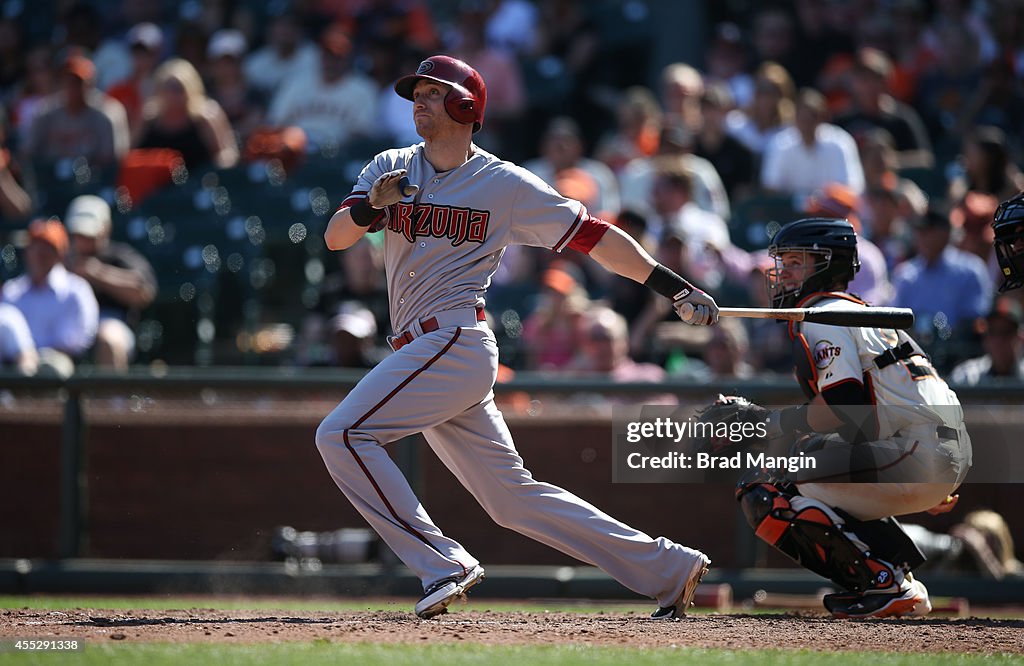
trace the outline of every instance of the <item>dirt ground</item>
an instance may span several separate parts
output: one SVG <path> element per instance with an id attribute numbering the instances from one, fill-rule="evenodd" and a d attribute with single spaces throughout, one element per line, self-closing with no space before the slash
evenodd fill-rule
<path id="1" fill-rule="evenodd" d="M 1024 654 L 1024 620 L 978 618 L 922 618 L 890 620 L 837 621 L 821 615 L 806 613 L 755 615 L 733 614 L 699 614 L 675 622 L 651 622 L 638 612 L 581 613 L 489 612 L 477 601 L 473 612 L 459 611 L 423 622 L 407 611 L 339 612 L 217 610 L 197 608 L 186 610 L 106 610 L 80 609 L 57 611 L 22 609 L 0 611 L 0 638 L 77 637 L 93 641 L 121 640 L 132 641 L 249 643 L 325 639 L 333 641 L 399 643 L 462 641 L 491 644 L 579 644 L 645 647 L 768 648 L 863 651 L 1006 653 Z"/>

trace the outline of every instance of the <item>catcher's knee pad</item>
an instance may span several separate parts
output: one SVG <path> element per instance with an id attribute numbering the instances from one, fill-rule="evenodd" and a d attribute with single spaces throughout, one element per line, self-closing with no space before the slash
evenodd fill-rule
<path id="1" fill-rule="evenodd" d="M 873 556 L 867 545 L 845 527 L 843 518 L 830 507 L 818 501 L 788 492 L 772 483 L 754 483 L 738 488 L 737 498 L 746 517 L 758 537 L 777 548 L 799 564 L 849 590 L 859 592 L 874 588 L 886 588 L 902 580 L 902 569 L 898 571 L 887 561 Z"/>

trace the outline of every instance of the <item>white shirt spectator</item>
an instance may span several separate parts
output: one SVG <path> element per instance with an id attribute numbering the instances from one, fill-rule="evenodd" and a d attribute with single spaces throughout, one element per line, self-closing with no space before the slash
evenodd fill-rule
<path id="1" fill-rule="evenodd" d="M 297 78 L 305 78 L 319 70 L 319 48 L 308 41 L 299 45 L 289 58 L 282 58 L 276 49 L 268 45 L 253 52 L 244 59 L 243 69 L 247 82 L 252 86 L 267 93 L 273 93 L 284 84 Z"/>
<path id="2" fill-rule="evenodd" d="M 377 86 L 371 79 L 356 71 L 352 71 L 332 84 L 323 83 L 318 74 L 294 79 L 287 83 L 274 98 L 268 113 L 268 121 L 275 126 L 297 126 L 305 131 L 310 142 L 315 146 L 343 144 L 356 136 L 370 136 L 376 128 Z"/>
<path id="3" fill-rule="evenodd" d="M 842 183 L 859 195 L 863 193 L 865 187 L 863 170 L 855 141 L 849 133 L 833 124 L 821 123 L 815 130 L 814 145 L 806 146 L 797 127 L 789 127 L 779 132 L 768 142 L 763 154 L 761 173 L 761 185 L 767 189 L 799 195 L 807 195 L 831 183 Z"/>
<path id="4" fill-rule="evenodd" d="M 31 332 L 36 349 L 52 348 L 77 357 L 92 347 L 98 324 L 98 305 L 90 284 L 82 278 L 67 271 L 62 265 L 58 264 L 47 274 L 46 285 L 34 288 L 28 275 L 22 275 L 5 283 L 0 294 L 0 300 L 14 306 L 20 310 Z"/>
<path id="5" fill-rule="evenodd" d="M 29 327 L 22 314 L 14 305 L 0 302 L 0 365 L 16 362 L 26 354 L 33 352 L 35 348 Z"/>

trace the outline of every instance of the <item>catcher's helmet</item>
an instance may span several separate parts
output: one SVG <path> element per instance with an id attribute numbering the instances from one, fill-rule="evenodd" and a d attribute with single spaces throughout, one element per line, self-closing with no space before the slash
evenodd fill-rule
<path id="1" fill-rule="evenodd" d="M 1003 281 L 999 288 L 1000 293 L 1024 286 L 1024 191 L 999 204 L 993 219 L 994 243 L 999 264 L 1003 277 Z"/>
<path id="2" fill-rule="evenodd" d="M 857 253 L 856 234 L 850 222 L 844 219 L 818 218 L 806 218 L 784 225 L 774 236 L 768 249 L 769 254 L 775 261 L 775 266 L 769 269 L 766 276 L 769 296 L 775 307 L 792 307 L 803 298 L 815 292 L 829 290 L 837 284 L 845 284 L 852 280 L 860 265 Z M 783 263 L 781 255 L 787 252 L 804 252 L 814 257 L 813 271 L 799 279 L 795 278 Z"/>
<path id="3" fill-rule="evenodd" d="M 395 84 L 394 89 L 399 96 L 413 101 L 413 92 L 418 80 L 427 79 L 452 86 L 444 101 L 446 110 L 450 117 L 461 124 L 473 124 L 473 132 L 480 131 L 483 122 L 487 96 L 486 86 L 479 73 L 463 61 L 445 55 L 435 55 L 421 62 L 414 74 L 402 77 Z"/>

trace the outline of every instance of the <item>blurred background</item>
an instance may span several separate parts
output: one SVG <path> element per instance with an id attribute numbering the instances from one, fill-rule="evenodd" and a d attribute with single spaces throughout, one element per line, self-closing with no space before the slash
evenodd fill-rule
<path id="1" fill-rule="evenodd" d="M 765 305 L 766 246 L 774 226 L 809 214 L 849 218 L 860 232 L 862 270 L 850 289 L 874 304 L 914 308 L 917 337 L 967 403 L 1018 405 L 1024 370 L 1021 291 L 1001 296 L 990 223 L 998 202 L 1024 189 L 1024 4 L 1016 0 L 834 0 L 679 2 L 664 0 L 434 0 L 151 0 L 35 3 L 0 1 L 0 319 L 0 557 L 250 559 L 318 557 L 295 549 L 343 540 L 329 530 L 361 527 L 312 449 L 312 429 L 365 370 L 384 356 L 390 328 L 379 233 L 338 254 L 325 250 L 323 227 L 376 151 L 417 142 L 409 103 L 393 94 L 392 83 L 439 51 L 465 59 L 484 75 L 490 96 L 479 146 L 530 169 L 561 192 L 626 230 L 660 260 L 731 306 Z M 719 389 L 779 403 L 797 400 L 785 327 L 752 319 L 697 331 L 679 323 L 648 290 L 601 270 L 583 254 L 510 247 L 488 295 L 488 312 L 501 346 L 500 399 L 526 458 L 538 474 L 590 496 L 600 487 L 612 513 L 643 528 L 709 546 L 716 563 L 737 567 L 776 563 L 738 525 L 729 487 L 612 487 L 607 429 L 612 407 L 623 402 L 707 403 Z M 440 525 L 473 526 L 481 556 L 511 563 L 565 564 L 565 558 L 491 524 L 414 441 L 395 446 Z M 984 485 L 965 495 L 960 514 L 923 520 L 944 535 L 974 509 L 1002 513 L 1004 576 L 1016 571 L 1012 539 L 1024 540 L 1020 487 Z M 681 525 L 677 515 L 651 517 L 650 506 L 714 495 Z M 53 302 L 25 302 L 28 279 L 61 285 Z M 353 531 L 345 538 L 367 546 L 355 560 L 380 560 L 373 538 Z"/>

